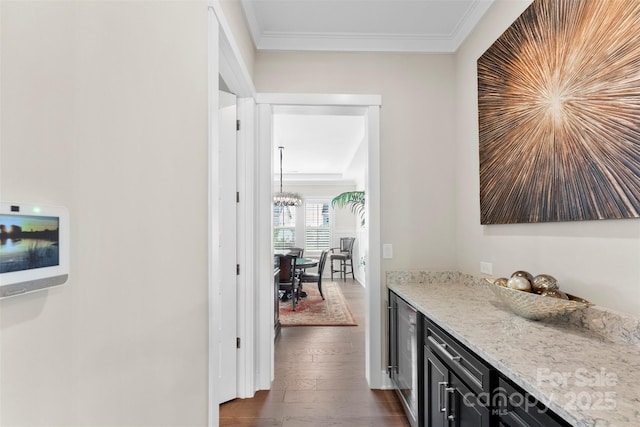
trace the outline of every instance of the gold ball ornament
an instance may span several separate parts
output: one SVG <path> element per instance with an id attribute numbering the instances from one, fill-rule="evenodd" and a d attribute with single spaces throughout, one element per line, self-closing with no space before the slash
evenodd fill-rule
<path id="1" fill-rule="evenodd" d="M 551 297 L 562 299 L 569 300 L 569 298 L 567 294 L 557 289 L 550 289 L 541 293 L 542 296 Z"/>
<path id="2" fill-rule="evenodd" d="M 531 283 L 526 277 L 518 276 L 513 276 L 508 279 L 507 286 L 512 289 L 528 292 L 531 290 Z"/>
<path id="3" fill-rule="evenodd" d="M 516 271 L 510 276 L 513 277 L 523 277 L 527 279 L 532 285 L 534 278 L 532 274 L 526 271 Z"/>
<path id="4" fill-rule="evenodd" d="M 504 287 L 507 287 L 508 279 L 503 277 L 496 279 L 493 283 L 496 285 Z"/>
<path id="5" fill-rule="evenodd" d="M 559 288 L 557 281 L 554 277 L 546 274 L 542 274 L 534 277 L 532 284 L 533 291 L 537 293 L 541 294 L 546 291 L 553 290 L 558 290 Z"/>

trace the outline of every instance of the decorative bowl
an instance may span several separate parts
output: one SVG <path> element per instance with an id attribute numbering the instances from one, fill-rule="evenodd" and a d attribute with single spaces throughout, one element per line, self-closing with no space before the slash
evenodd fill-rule
<path id="1" fill-rule="evenodd" d="M 522 317 L 532 320 L 538 320 L 572 312 L 589 307 L 591 303 L 578 297 L 568 294 L 569 300 L 561 299 L 513 289 L 494 284 L 490 282 L 494 293 L 498 298 L 515 313 Z"/>

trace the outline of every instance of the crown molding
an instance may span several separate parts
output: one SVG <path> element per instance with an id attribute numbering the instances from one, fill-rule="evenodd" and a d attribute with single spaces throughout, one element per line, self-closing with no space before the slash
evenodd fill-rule
<path id="1" fill-rule="evenodd" d="M 257 44 L 257 50 L 288 51 L 323 51 L 346 52 L 378 52 L 401 53 L 444 53 L 453 52 L 455 47 L 451 38 L 435 36 L 399 35 L 363 34 L 349 33 L 351 34 L 287 33 L 263 32 Z"/>
<path id="2" fill-rule="evenodd" d="M 310 173 L 296 173 L 294 174 L 291 173 L 287 174 L 283 174 L 283 183 L 290 185 L 324 185 L 347 186 L 352 186 L 356 184 L 355 179 L 345 177 L 341 174 L 319 173 L 314 174 Z M 274 183 L 279 185 L 279 177 L 274 176 Z"/>
<path id="3" fill-rule="evenodd" d="M 454 53 L 464 41 L 484 14 L 495 0 L 478 0 L 471 5 L 460 19 L 453 31 L 448 34 L 408 34 L 336 33 L 289 32 L 266 31 L 260 24 L 251 0 L 241 0 L 250 33 L 257 50 L 276 51 L 322 51 L 345 52 L 377 52 L 400 53 Z"/>

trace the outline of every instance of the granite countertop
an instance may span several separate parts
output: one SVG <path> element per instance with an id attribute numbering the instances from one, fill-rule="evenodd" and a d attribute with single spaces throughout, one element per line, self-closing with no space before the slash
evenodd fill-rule
<path id="1" fill-rule="evenodd" d="M 388 287 L 510 379 L 539 400 L 571 424 L 578 427 L 605 427 L 640 426 L 640 345 L 616 342 L 568 322 L 550 320 L 534 321 L 519 317 L 500 302 L 487 285 L 452 283 L 389 283 Z"/>

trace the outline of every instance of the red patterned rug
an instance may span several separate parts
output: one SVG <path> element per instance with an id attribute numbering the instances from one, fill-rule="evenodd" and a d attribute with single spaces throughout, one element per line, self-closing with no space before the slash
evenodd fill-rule
<path id="1" fill-rule="evenodd" d="M 358 326 L 350 310 L 342 293 L 339 285 L 334 282 L 326 281 L 323 285 L 323 293 L 326 300 L 322 300 L 316 285 L 312 283 L 304 284 L 303 290 L 307 293 L 307 297 L 301 299 L 296 305 L 296 311 L 292 311 L 292 305 L 290 300 L 286 301 L 280 301 L 279 317 L 282 327 L 299 326 Z"/>

